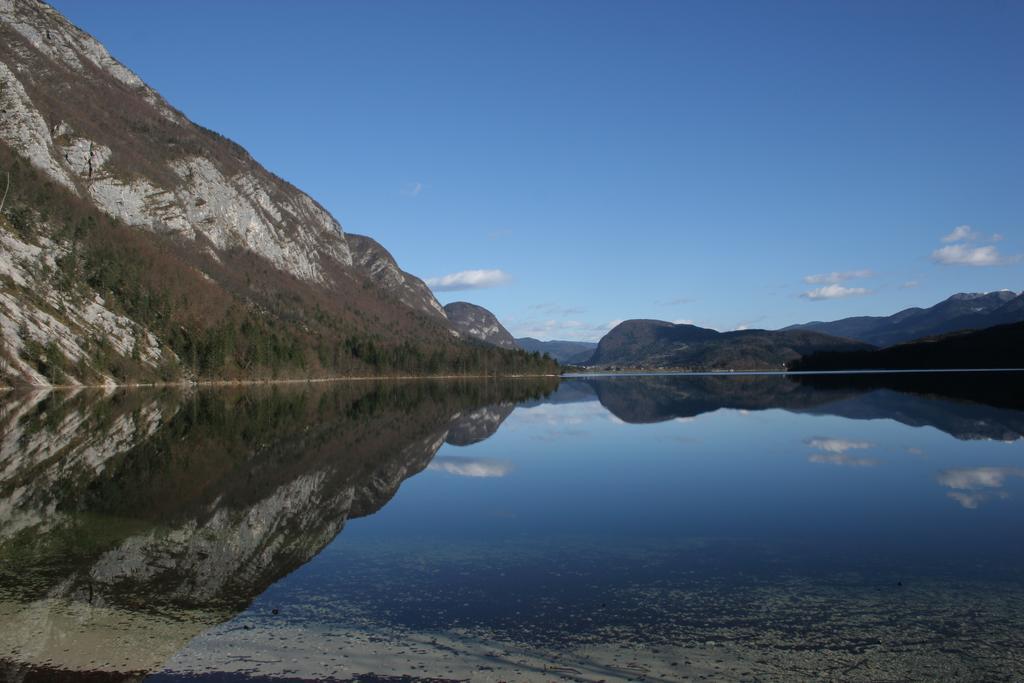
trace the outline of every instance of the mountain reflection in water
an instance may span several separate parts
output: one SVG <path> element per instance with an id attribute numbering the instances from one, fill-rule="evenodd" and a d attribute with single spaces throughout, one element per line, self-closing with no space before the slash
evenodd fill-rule
<path id="1" fill-rule="evenodd" d="M 424 469 L 447 438 L 485 437 L 501 420 L 489 421 L 486 407 L 543 395 L 555 388 L 554 380 L 505 383 L 346 383 L 233 390 L 201 390 L 187 395 L 171 391 L 42 393 L 6 398 L 0 416 L 4 439 L 0 445 L 0 603 L 0 654 L 11 678 L 18 669 L 91 670 L 137 673 L 154 669 L 193 636 L 242 609 L 269 585 L 309 560 L 337 535 L 348 519 L 372 514 L 389 501 L 406 478 Z M 466 417 L 478 415 L 483 426 L 475 430 Z"/>
<path id="2" fill-rule="evenodd" d="M 498 382 L 359 382 L 230 390 L 81 392 L 7 396 L 0 404 L 0 677 L 6 680 L 135 680 L 158 670 L 157 681 L 202 674 L 188 662 L 205 661 L 210 672 L 229 668 L 214 655 L 225 643 L 248 655 L 235 672 L 341 680 L 368 673 L 431 678 L 676 679 L 673 673 L 767 678 L 831 677 L 871 679 L 880 675 L 973 677 L 944 667 L 974 660 L 978 672 L 1022 675 L 1012 616 L 987 614 L 977 599 L 974 626 L 1004 648 L 999 655 L 963 651 L 901 668 L 829 670 L 815 657 L 836 644 L 796 630 L 809 617 L 807 595 L 834 611 L 865 608 L 850 586 L 832 594 L 807 578 L 828 571 L 834 584 L 845 562 L 851 571 L 870 572 L 837 539 L 768 547 L 758 523 L 739 515 L 742 538 L 721 521 L 673 517 L 671 493 L 636 491 L 635 511 L 619 507 L 623 521 L 661 513 L 649 539 L 621 536 L 598 518 L 558 531 L 612 491 L 554 462 L 544 461 L 551 485 L 565 486 L 564 504 L 543 501 L 543 489 L 516 481 L 542 468 L 524 450 L 536 443 L 577 466 L 595 470 L 612 462 L 584 427 L 601 413 L 629 426 L 637 467 L 656 467 L 653 425 L 714 415 L 764 414 L 767 421 L 735 432 L 770 443 L 779 439 L 777 410 L 810 423 L 787 447 L 809 467 L 875 471 L 891 457 L 891 428 L 932 427 L 960 442 L 1018 442 L 1024 433 L 1018 374 L 921 376 L 616 376 Z M 531 506 L 499 513 L 492 522 L 475 518 L 472 536 L 401 536 L 384 551 L 357 534 L 348 546 L 340 532 L 349 520 L 375 514 L 390 502 L 406 479 L 426 470 L 422 477 L 453 477 L 443 488 L 490 482 Z M 462 669 L 440 656 L 400 669 L 406 649 L 354 649 L 345 667 L 313 666 L 310 650 L 290 665 L 263 671 L 254 654 L 289 636 L 309 640 L 317 622 L 333 633 L 354 625 L 398 627 L 407 645 L 461 652 Z M 994 510 L 1024 475 L 1024 458 L 1016 461 L 938 462 L 928 486 L 965 514 Z M 1008 607 L 1020 603 L 1019 551 L 977 560 L 986 565 L 963 583 L 965 596 L 983 589 L 975 581 L 997 574 Z M 963 613 L 954 609 L 917 633 L 916 650 L 932 652 L 944 638 L 963 648 Z M 792 643 L 756 643 L 769 667 L 720 649 L 731 638 L 738 644 L 782 626 Z M 262 601 L 288 591 L 312 598 L 271 622 Z M 846 660 L 867 659 L 881 641 L 862 623 L 862 647 L 843 639 Z M 611 646 L 672 652 L 664 662 L 608 655 Z M 489 439 L 507 427 L 517 449 L 489 452 Z M 554 620 L 521 607 L 523 600 L 577 615 Z M 881 433 L 834 435 L 836 424 L 862 423 Z M 465 639 L 467 624 L 495 639 L 474 649 Z M 883 571 L 913 570 L 907 557 L 894 550 Z M 444 479 L 425 480 L 408 500 L 427 516 L 419 497 Z M 491 570 L 521 578 L 500 586 L 485 578 Z M 1002 516 L 994 528 L 1023 530 L 1018 518 Z M 804 641 L 802 674 L 789 649 Z M 733 453 L 729 430 L 709 432 Z M 928 457 L 922 448 L 905 444 L 905 458 Z M 734 673 L 716 669 L 715 658 L 736 665 Z M 480 577 L 456 576 L 480 562 Z M 581 540 L 582 529 L 600 539 L 597 547 Z M 890 534 L 872 525 L 849 533 Z M 563 572 L 535 578 L 554 562 Z M 450 554 L 472 546 L 475 560 Z M 470 512 L 472 497 L 450 503 Z M 530 513 L 547 519 L 547 525 L 531 526 Z M 483 546 L 477 535 L 503 537 Z M 946 595 L 929 583 L 931 600 Z M 593 447 L 592 461 L 574 451 Z M 908 498 L 907 518 L 920 514 Z M 402 569 L 414 557 L 423 567 Z M 328 575 L 316 567 L 335 561 Z"/>

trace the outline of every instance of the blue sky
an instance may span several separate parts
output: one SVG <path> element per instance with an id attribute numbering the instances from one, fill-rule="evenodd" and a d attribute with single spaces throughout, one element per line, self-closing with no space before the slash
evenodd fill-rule
<path id="1" fill-rule="evenodd" d="M 238 141 L 266 166 L 323 202 L 348 231 L 374 236 L 394 254 L 403 268 L 428 280 L 470 271 L 493 271 L 446 280 L 493 287 L 437 292 L 441 301 L 468 300 L 493 310 L 517 336 L 597 340 L 614 320 L 645 317 L 693 322 L 723 330 L 893 312 L 908 305 L 930 305 L 954 292 L 1024 287 L 1024 3 L 1012 2 L 323 2 L 59 0 L 53 3 L 195 121 Z"/>

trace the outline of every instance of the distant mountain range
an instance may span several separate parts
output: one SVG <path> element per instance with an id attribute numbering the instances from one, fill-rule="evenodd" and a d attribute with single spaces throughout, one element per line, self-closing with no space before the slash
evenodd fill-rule
<path id="1" fill-rule="evenodd" d="M 588 362 L 599 344 L 595 342 L 565 341 L 558 340 L 542 341 L 531 337 L 515 338 L 516 343 L 524 350 L 532 352 L 546 353 L 560 363 L 571 365 L 579 365 Z"/>
<path id="2" fill-rule="evenodd" d="M 616 326 L 597 343 L 522 338 L 515 341 L 524 350 L 546 352 L 561 363 L 599 368 L 687 369 L 692 370 L 772 370 L 796 363 L 798 359 L 818 353 L 835 352 L 834 360 L 872 357 L 871 364 L 903 354 L 869 354 L 877 347 L 885 347 L 962 330 L 975 330 L 1024 321 L 1024 293 L 1003 290 L 989 293 L 958 293 L 928 308 L 909 308 L 889 316 L 859 316 L 828 322 L 818 321 L 790 326 L 777 331 L 751 330 L 728 332 L 656 320 L 629 320 Z M 963 356 L 934 367 L 991 367 L 992 359 L 983 360 Z M 968 353 L 969 344 L 958 342 L 949 347 Z M 1018 360 L 1010 365 L 1024 365 Z"/>
<path id="3" fill-rule="evenodd" d="M 857 340 L 880 347 L 889 346 L 957 330 L 980 329 L 1024 320 L 1024 295 L 1007 290 L 987 293 L 958 293 L 929 308 L 909 308 L 889 316 L 862 316 L 846 318 L 830 322 L 817 321 L 788 327 L 784 330 L 808 330 Z"/>
<path id="4" fill-rule="evenodd" d="M 815 352 L 790 364 L 790 370 L 801 371 L 903 369 L 1019 368 L 1024 367 L 1024 321 L 975 331 L 955 332 L 876 350 L 834 351 Z"/>
<path id="5" fill-rule="evenodd" d="M 616 326 L 602 338 L 587 365 L 599 367 L 636 367 L 666 369 L 711 370 L 782 370 L 786 364 L 815 351 L 830 350 L 870 350 L 870 345 L 813 331 L 799 330 L 778 331 L 754 330 L 723 332 L 691 325 L 652 320 L 628 320 Z"/>

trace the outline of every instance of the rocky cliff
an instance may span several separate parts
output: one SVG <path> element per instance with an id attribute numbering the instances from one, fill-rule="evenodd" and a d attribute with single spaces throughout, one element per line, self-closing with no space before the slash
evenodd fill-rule
<path id="1" fill-rule="evenodd" d="M 105 48 L 50 7 L 35 0 L 5 0 L 0 3 L 0 103 L 5 112 L 0 122 L 0 136 L 54 181 L 127 224 L 156 232 L 175 234 L 221 251 L 237 247 L 259 254 L 280 269 L 306 280 L 324 282 L 333 266 L 352 264 L 349 248 L 338 222 L 311 198 L 266 170 L 234 143 L 192 123 L 126 67 L 111 57 Z"/>
<path id="2" fill-rule="evenodd" d="M 33 0 L 0 0 L 0 192 L 4 192 L 0 227 L 0 384 L 87 384 L 215 378 L 229 379 L 440 372 L 457 365 L 464 372 L 485 368 L 521 372 L 534 361 L 524 355 L 482 358 L 490 352 L 463 344 L 428 287 L 403 271 L 383 247 L 368 237 L 346 235 L 337 220 L 309 196 L 264 168 L 237 144 L 191 122 L 97 42 L 44 3 Z"/>
<path id="3" fill-rule="evenodd" d="M 505 349 L 514 349 L 519 348 L 511 334 L 507 330 L 490 311 L 480 306 L 465 302 L 451 302 L 444 307 L 451 325 L 456 331 L 465 337 L 478 340 Z"/>
<path id="4" fill-rule="evenodd" d="M 392 256 L 385 248 L 372 238 L 360 235 L 348 234 L 347 239 L 351 252 L 353 265 L 358 268 L 380 287 L 391 293 L 400 301 L 414 310 L 447 323 L 447 313 L 437 300 L 427 285 L 420 279 L 402 270 Z"/>

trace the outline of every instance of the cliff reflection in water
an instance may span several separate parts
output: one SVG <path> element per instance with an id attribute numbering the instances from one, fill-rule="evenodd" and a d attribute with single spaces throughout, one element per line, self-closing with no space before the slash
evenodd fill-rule
<path id="1" fill-rule="evenodd" d="M 0 604 L 0 675 L 14 679 L 30 669 L 135 673 L 155 668 L 198 632 L 235 614 L 275 581 L 309 560 L 339 533 L 348 519 L 374 513 L 394 495 L 404 479 L 424 469 L 446 439 L 459 443 L 487 438 L 517 401 L 543 396 L 554 388 L 556 380 L 497 383 L 474 382 L 349 383 L 236 390 L 200 390 L 193 393 L 132 391 L 109 394 L 88 391 L 9 397 L 0 404 Z"/>
<path id="2" fill-rule="evenodd" d="M 550 404 L 553 422 L 565 421 L 558 404 L 589 402 L 626 423 L 643 424 L 694 417 L 724 409 L 836 416 L 852 420 L 893 420 L 907 426 L 931 426 L 961 440 L 1016 441 L 1024 434 L 1024 409 L 1019 372 L 951 375 L 743 376 L 597 376 L 506 382 L 414 382 L 350 383 L 215 390 L 52 393 L 5 397 L 0 404 L 0 680 L 23 680 L 38 675 L 60 678 L 88 671 L 90 679 L 128 680 L 159 668 L 199 633 L 236 615 L 271 586 L 319 554 L 352 518 L 374 514 L 394 496 L 404 480 L 425 469 L 517 486 L 518 464 L 475 447 L 498 431 L 517 408 Z M 1020 477 L 1020 468 L 1004 465 L 979 469 L 960 466 L 943 469 L 936 480 L 962 507 L 973 509 L 1004 496 L 1003 483 Z M 853 456 L 860 442 L 827 440 L 806 434 L 812 462 L 874 465 L 874 456 Z M 561 449 L 583 448 L 587 468 L 599 467 L 583 435 Z M 658 449 L 637 429 L 628 442 L 639 453 Z M 577 473 L 565 481 L 566 496 L 581 486 Z M 730 467 L 723 459 L 706 467 Z M 579 494 L 602 496 L 596 488 Z M 668 528 L 676 517 L 657 522 Z"/>

